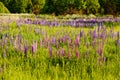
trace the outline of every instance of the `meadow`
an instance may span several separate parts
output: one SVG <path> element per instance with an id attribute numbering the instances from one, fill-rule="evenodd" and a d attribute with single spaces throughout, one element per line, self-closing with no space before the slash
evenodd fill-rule
<path id="1" fill-rule="evenodd" d="M 19 17 L 18 15 L 14 16 L 6 16 L 2 15 L 1 17 L 0 15 L 0 80 L 119 80 L 120 78 L 120 25 L 118 25 L 120 22 L 120 18 L 112 19 L 114 18 L 90 18 L 87 19 L 83 18 L 78 19 L 74 18 L 70 18 L 66 17 L 64 18 L 60 17 L 56 18 L 51 17 L 39 16 L 34 18 L 30 16 L 26 17 Z"/>

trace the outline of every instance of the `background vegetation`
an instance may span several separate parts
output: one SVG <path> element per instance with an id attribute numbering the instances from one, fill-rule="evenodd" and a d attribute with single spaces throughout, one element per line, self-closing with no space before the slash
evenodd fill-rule
<path id="1" fill-rule="evenodd" d="M 120 13 L 120 0 L 0 0 L 8 9 L 11 13 L 36 13 L 34 14 L 42 13 L 53 14 L 57 15 L 62 14 L 62 15 L 69 14 L 99 14 L 97 13 L 104 14 L 111 14 L 116 15 Z M 0 5 L 0 9 L 2 8 Z"/>

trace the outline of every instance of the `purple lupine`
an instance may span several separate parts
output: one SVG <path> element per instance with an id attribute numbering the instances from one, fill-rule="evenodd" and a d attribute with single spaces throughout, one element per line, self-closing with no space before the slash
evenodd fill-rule
<path id="1" fill-rule="evenodd" d="M 28 50 L 28 46 L 26 44 L 24 47 L 24 52 L 26 58 L 27 56 Z"/>
<path id="2" fill-rule="evenodd" d="M 72 53 L 68 52 L 68 59 L 71 59 L 71 54 Z"/>
<path id="3" fill-rule="evenodd" d="M 80 54 L 78 50 L 76 52 L 76 58 L 80 58 Z"/>
<path id="4" fill-rule="evenodd" d="M 82 37 L 84 33 L 81 29 L 80 32 L 80 37 Z"/>
<path id="5" fill-rule="evenodd" d="M 67 40 L 66 39 L 64 35 L 61 40 L 63 43 Z"/>
<path id="6" fill-rule="evenodd" d="M 59 45 L 58 41 L 55 43 L 55 46 L 58 50 Z"/>
<path id="7" fill-rule="evenodd" d="M 55 44 L 56 42 L 56 38 L 54 36 L 52 39 L 52 43 Z"/>
<path id="8" fill-rule="evenodd" d="M 96 30 L 94 30 L 93 33 L 93 39 L 97 38 Z"/>
<path id="9" fill-rule="evenodd" d="M 52 47 L 49 47 L 49 56 L 52 57 Z"/>
<path id="10" fill-rule="evenodd" d="M 101 56 L 102 56 L 102 52 L 103 52 L 101 47 L 97 48 L 97 53 Z"/>
<path id="11" fill-rule="evenodd" d="M 79 36 L 76 36 L 75 41 L 75 45 L 78 46 L 79 46 L 80 38 Z"/>
<path id="12" fill-rule="evenodd" d="M 65 55 L 65 51 L 66 50 L 62 49 L 61 54 L 64 58 Z"/>
<path id="13" fill-rule="evenodd" d="M 33 42 L 32 47 L 32 54 L 36 54 L 35 53 L 37 50 L 37 42 Z"/>
<path id="14" fill-rule="evenodd" d="M 92 42 L 92 46 L 95 47 L 96 43 L 96 39 L 95 38 Z"/>

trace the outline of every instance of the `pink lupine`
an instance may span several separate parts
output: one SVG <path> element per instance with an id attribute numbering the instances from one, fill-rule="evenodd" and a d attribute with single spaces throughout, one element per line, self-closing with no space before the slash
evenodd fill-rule
<path id="1" fill-rule="evenodd" d="M 71 57 L 71 53 L 69 51 L 68 55 L 68 59 L 72 58 Z"/>
<path id="2" fill-rule="evenodd" d="M 37 42 L 33 42 L 32 47 L 32 54 L 36 54 L 35 53 L 37 50 Z"/>
<path id="3" fill-rule="evenodd" d="M 78 46 L 79 46 L 80 38 L 79 36 L 76 36 L 75 41 L 75 45 Z"/>
<path id="4" fill-rule="evenodd" d="M 49 54 L 51 58 L 52 56 L 52 47 L 49 47 Z"/>
<path id="5" fill-rule="evenodd" d="M 80 58 L 80 54 L 78 50 L 76 52 L 76 58 Z"/>
<path id="6" fill-rule="evenodd" d="M 61 51 L 61 55 L 64 56 L 65 56 L 65 50 L 63 48 Z"/>
<path id="7" fill-rule="evenodd" d="M 97 49 L 97 52 L 100 56 L 104 55 L 102 54 L 103 52 L 102 47 L 100 45 Z"/>
<path id="8" fill-rule="evenodd" d="M 26 58 L 27 56 L 28 50 L 28 46 L 26 44 L 24 47 L 24 54 Z"/>

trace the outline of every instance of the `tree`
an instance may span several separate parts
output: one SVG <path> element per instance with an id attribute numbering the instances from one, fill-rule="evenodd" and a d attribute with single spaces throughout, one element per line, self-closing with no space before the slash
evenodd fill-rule
<path id="1" fill-rule="evenodd" d="M 89 14 L 93 13 L 93 14 L 97 13 L 99 8 L 100 8 L 100 5 L 98 0 L 86 0 L 86 7 L 87 5 L 86 9 L 86 13 Z"/>
<path id="2" fill-rule="evenodd" d="M 0 2 L 0 13 L 10 13 L 8 9 L 6 8 L 2 2 Z"/>

